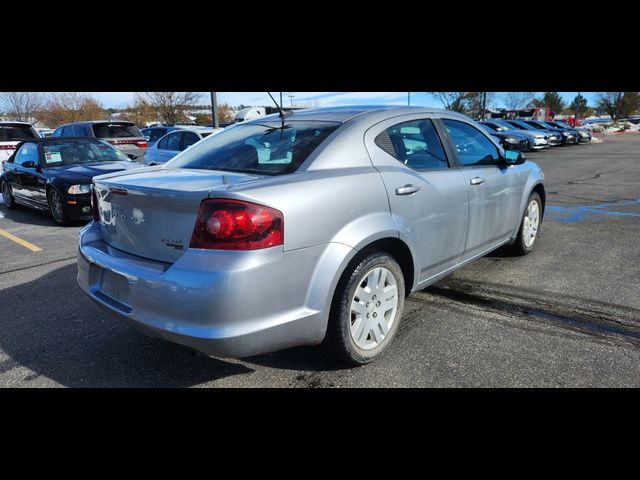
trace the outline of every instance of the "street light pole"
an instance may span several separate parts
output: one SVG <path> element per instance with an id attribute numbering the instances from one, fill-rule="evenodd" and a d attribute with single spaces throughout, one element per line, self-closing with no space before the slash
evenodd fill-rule
<path id="1" fill-rule="evenodd" d="M 410 106 L 410 92 L 408 92 L 408 106 Z"/>
<path id="2" fill-rule="evenodd" d="M 576 99 L 576 104 L 574 116 L 574 125 L 572 126 L 576 127 L 577 126 L 578 114 L 580 104 L 581 96 L 581 92 L 578 92 L 578 95 Z"/>
<path id="3" fill-rule="evenodd" d="M 219 122 L 217 108 L 217 92 L 211 92 L 212 114 L 212 118 L 213 128 L 217 129 L 218 127 L 219 129 Z"/>
<path id="4" fill-rule="evenodd" d="M 283 103 L 282 96 L 283 92 L 280 92 L 280 103 L 279 105 L 281 109 L 283 105 Z"/>
<path id="5" fill-rule="evenodd" d="M 292 109 L 293 107 L 293 98 L 296 96 L 294 95 L 288 95 L 288 96 L 290 99 L 290 105 Z"/>

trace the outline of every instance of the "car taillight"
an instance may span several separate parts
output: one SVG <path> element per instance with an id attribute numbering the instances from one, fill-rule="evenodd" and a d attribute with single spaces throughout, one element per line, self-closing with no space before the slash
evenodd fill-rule
<path id="1" fill-rule="evenodd" d="M 147 142 L 145 141 L 137 141 L 136 144 L 139 148 L 147 148 Z"/>
<path id="2" fill-rule="evenodd" d="M 0 145 L 0 150 L 15 150 L 16 146 L 14 145 Z"/>
<path id="3" fill-rule="evenodd" d="M 93 220 L 97 222 L 99 222 L 100 221 L 99 208 L 96 191 L 95 192 L 95 187 L 92 187 L 91 192 L 92 190 L 91 203 L 92 210 L 93 216 Z"/>
<path id="4" fill-rule="evenodd" d="M 190 244 L 190 248 L 234 250 L 251 250 L 267 248 L 283 244 L 284 218 L 280 211 L 258 204 L 237 200 L 215 199 L 207 199 L 202 202 Z"/>

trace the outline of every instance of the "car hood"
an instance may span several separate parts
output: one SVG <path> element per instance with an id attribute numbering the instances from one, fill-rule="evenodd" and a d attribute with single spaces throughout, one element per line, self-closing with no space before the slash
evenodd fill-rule
<path id="1" fill-rule="evenodd" d="M 58 177 L 63 177 L 69 181 L 86 182 L 96 176 L 106 174 L 136 169 L 146 168 L 138 162 L 122 161 L 115 161 L 113 162 L 104 162 L 80 165 L 71 165 L 46 168 L 47 172 L 53 174 Z"/>

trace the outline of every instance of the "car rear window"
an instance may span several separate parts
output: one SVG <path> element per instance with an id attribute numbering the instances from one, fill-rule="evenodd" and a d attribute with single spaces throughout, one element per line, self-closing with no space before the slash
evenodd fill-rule
<path id="1" fill-rule="evenodd" d="M 134 125 L 114 123 L 102 123 L 100 124 L 94 124 L 93 129 L 94 133 L 97 138 L 107 138 L 140 137 L 144 137 L 138 128 Z"/>
<path id="2" fill-rule="evenodd" d="M 167 167 L 231 171 L 271 175 L 285 174 L 295 171 L 328 136 L 339 127 L 340 123 L 330 122 L 292 121 L 283 125 L 279 122 L 250 123 L 234 126 L 199 142 L 167 163 Z"/>
<path id="3" fill-rule="evenodd" d="M 31 139 L 38 138 L 29 125 L 0 125 L 0 141 L 17 141 L 27 139 Z"/>

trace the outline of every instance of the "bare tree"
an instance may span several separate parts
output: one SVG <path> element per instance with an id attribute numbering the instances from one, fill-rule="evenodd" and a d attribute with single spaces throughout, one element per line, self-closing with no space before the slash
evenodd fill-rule
<path id="1" fill-rule="evenodd" d="M 133 106 L 128 106 L 123 113 L 123 119 L 130 121 L 141 127 L 145 126 L 149 123 L 158 121 L 158 113 L 148 100 L 141 95 L 137 93 L 134 96 L 134 102 Z"/>
<path id="2" fill-rule="evenodd" d="M 636 112 L 640 105 L 640 97 L 638 92 L 601 92 L 597 98 L 598 109 L 605 112 L 611 116 L 612 120 L 616 121 L 621 118 L 624 118 Z"/>
<path id="3" fill-rule="evenodd" d="M 42 108 L 43 102 L 43 95 L 38 92 L 0 92 L 0 108 L 6 116 L 13 120 L 19 121 L 32 122 L 37 112 Z"/>
<path id="4" fill-rule="evenodd" d="M 165 122 L 173 124 L 186 120 L 185 110 L 196 105 L 200 99 L 200 95 L 195 92 L 145 92 L 150 103 L 156 110 L 158 114 Z"/>
<path id="5" fill-rule="evenodd" d="M 80 121 L 99 120 L 106 118 L 106 113 L 101 104 L 89 94 L 84 94 L 77 92 L 64 92 L 50 95 L 43 107 L 34 117 L 49 127 L 54 128 L 62 124 Z"/>
<path id="6" fill-rule="evenodd" d="M 513 110 L 524 108 L 528 106 L 534 99 L 537 92 L 508 92 L 505 94 L 504 101 L 507 109 Z"/>
<path id="7" fill-rule="evenodd" d="M 472 92 L 430 92 L 431 95 L 443 105 L 445 109 L 467 114 L 468 108 L 468 101 Z"/>

